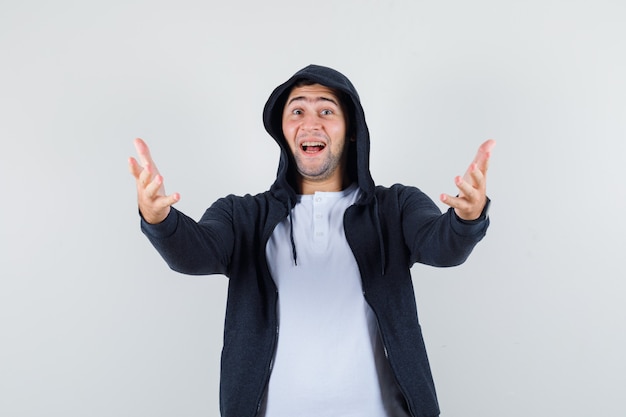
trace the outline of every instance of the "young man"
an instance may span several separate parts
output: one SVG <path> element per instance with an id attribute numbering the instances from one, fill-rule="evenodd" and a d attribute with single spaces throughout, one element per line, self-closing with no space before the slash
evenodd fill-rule
<path id="1" fill-rule="evenodd" d="M 137 185 L 142 230 L 172 269 L 186 274 L 224 274 L 230 278 L 227 305 L 221 375 L 220 408 L 224 417 L 285 416 L 434 417 L 440 414 L 418 318 L 409 268 L 416 262 L 437 266 L 451 266 L 463 263 L 477 242 L 484 237 L 488 225 L 485 175 L 494 141 L 485 141 L 464 177 L 454 179 L 459 191 L 456 197 L 443 194 L 440 199 L 451 207 L 444 215 L 419 189 L 396 184 L 390 188 L 375 186 L 369 171 L 369 133 L 357 92 L 349 80 L 334 69 L 312 65 L 301 70 L 273 91 L 262 112 L 265 128 L 280 146 L 281 154 L 277 176 L 269 191 L 253 196 L 230 196 L 213 203 L 198 223 L 170 206 L 179 200 L 179 194 L 165 195 L 162 179 L 143 140 L 134 141 L 142 164 L 131 158 L 129 164 Z"/>

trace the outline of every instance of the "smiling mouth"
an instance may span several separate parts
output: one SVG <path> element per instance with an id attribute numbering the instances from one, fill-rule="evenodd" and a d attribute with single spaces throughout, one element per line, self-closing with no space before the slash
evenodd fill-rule
<path id="1" fill-rule="evenodd" d="M 320 142 L 303 142 L 301 145 L 301 149 L 306 153 L 311 153 L 311 154 L 319 152 L 323 150 L 326 146 L 324 143 Z"/>

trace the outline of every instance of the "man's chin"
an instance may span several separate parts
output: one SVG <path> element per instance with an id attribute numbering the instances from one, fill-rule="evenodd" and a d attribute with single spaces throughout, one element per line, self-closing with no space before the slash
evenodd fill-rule
<path id="1" fill-rule="evenodd" d="M 328 167 L 320 163 L 321 164 L 298 164 L 297 168 L 299 173 L 302 177 L 307 179 L 316 180 L 325 179 L 329 177 L 331 173 Z"/>
<path id="2" fill-rule="evenodd" d="M 305 172 L 299 171 L 299 173 L 302 178 L 312 182 L 315 182 L 324 181 L 331 177 L 328 172 Z"/>

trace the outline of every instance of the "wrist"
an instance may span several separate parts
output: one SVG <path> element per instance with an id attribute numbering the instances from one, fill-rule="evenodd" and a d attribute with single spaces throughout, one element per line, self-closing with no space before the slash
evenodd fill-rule
<path id="1" fill-rule="evenodd" d="M 466 219 L 462 217 L 454 210 L 455 214 L 459 221 L 464 222 L 462 223 L 473 224 L 478 223 L 484 221 L 488 218 L 491 201 L 488 197 L 486 197 L 486 201 L 481 212 L 478 217 L 477 217 L 473 219 Z"/>

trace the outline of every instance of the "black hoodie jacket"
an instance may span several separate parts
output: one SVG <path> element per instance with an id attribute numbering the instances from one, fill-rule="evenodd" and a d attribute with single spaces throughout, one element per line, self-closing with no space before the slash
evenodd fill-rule
<path id="1" fill-rule="evenodd" d="M 343 94 L 351 115 L 350 128 L 357 138 L 349 152 L 349 174 L 362 190 L 359 200 L 346 210 L 344 217 L 345 235 L 361 272 L 364 297 L 375 313 L 386 354 L 410 413 L 415 417 L 434 417 L 440 414 L 418 318 L 410 269 L 415 262 L 436 266 L 454 266 L 464 262 L 477 242 L 484 237 L 489 221 L 485 216 L 473 222 L 461 221 L 451 209 L 442 214 L 433 201 L 416 188 L 396 184 L 389 188 L 374 185 L 369 170 L 369 133 L 358 94 L 349 80 L 339 72 L 326 67 L 311 65 L 299 71 L 270 95 L 263 112 L 264 127 L 278 144 L 281 151 L 277 177 L 269 191 L 256 195 L 228 196 L 215 202 L 197 222 L 173 208 L 163 223 L 151 225 L 142 220 L 142 230 L 172 269 L 187 274 L 223 274 L 229 278 L 221 367 L 220 408 L 223 417 L 253 417 L 257 415 L 270 377 L 279 330 L 277 315 L 278 292 L 269 271 L 265 254 L 266 244 L 276 225 L 287 218 L 296 201 L 296 191 L 292 179 L 293 162 L 282 132 L 281 120 L 284 104 L 293 85 L 302 79 L 328 86 Z M 294 261 L 297 261 L 297 248 L 292 243 Z"/>

